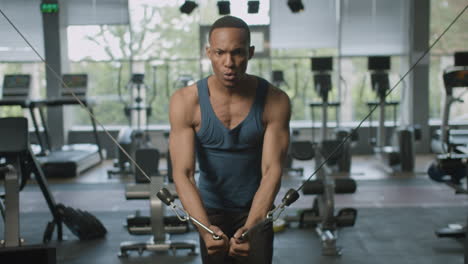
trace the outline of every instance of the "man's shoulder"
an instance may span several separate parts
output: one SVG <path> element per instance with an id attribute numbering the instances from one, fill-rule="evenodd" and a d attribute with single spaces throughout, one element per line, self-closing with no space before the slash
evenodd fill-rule
<path id="1" fill-rule="evenodd" d="M 282 90 L 272 84 L 272 83 L 265 79 L 259 76 L 255 75 L 249 75 L 253 78 L 256 79 L 256 82 L 260 83 L 262 82 L 266 84 L 267 88 L 267 92 L 268 96 L 279 97 L 288 97 L 288 95 Z"/>
<path id="2" fill-rule="evenodd" d="M 182 88 L 180 88 L 175 91 L 171 97 L 171 102 L 174 103 L 183 103 L 184 105 L 188 105 L 197 104 L 198 100 L 198 92 L 196 83 L 193 84 Z"/>
<path id="3" fill-rule="evenodd" d="M 171 126 L 180 122 L 187 126 L 192 126 L 195 119 L 195 113 L 197 113 L 198 99 L 198 94 L 196 84 L 194 84 L 179 89 L 174 92 L 171 97 L 170 102 L 170 117 Z"/>
<path id="4" fill-rule="evenodd" d="M 288 102 L 289 101 L 289 97 L 286 92 L 275 86 L 269 82 L 268 81 L 267 96 L 267 102 L 269 101 L 276 102 L 280 101 L 284 102 Z"/>
<path id="5" fill-rule="evenodd" d="M 268 88 L 265 105 L 264 112 L 264 117 L 270 121 L 280 118 L 284 115 L 289 116 L 291 109 L 291 104 L 290 99 L 286 92 L 273 85 L 269 82 Z"/>

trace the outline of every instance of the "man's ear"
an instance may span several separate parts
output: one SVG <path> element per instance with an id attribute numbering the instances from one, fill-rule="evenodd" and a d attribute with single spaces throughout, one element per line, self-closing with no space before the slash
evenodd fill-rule
<path id="1" fill-rule="evenodd" d="M 249 49 L 249 59 L 248 57 L 249 61 L 253 56 L 255 52 L 255 46 L 250 46 Z"/>
<path id="2" fill-rule="evenodd" d="M 210 56 L 211 54 L 209 45 L 206 45 L 205 48 L 205 53 L 208 58 L 210 58 Z"/>

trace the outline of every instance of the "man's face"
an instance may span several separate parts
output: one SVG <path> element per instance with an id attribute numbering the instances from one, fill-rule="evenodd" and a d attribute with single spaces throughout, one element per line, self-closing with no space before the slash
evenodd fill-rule
<path id="1" fill-rule="evenodd" d="M 254 51 L 254 46 L 250 47 L 247 38 L 247 33 L 244 29 L 238 28 L 217 28 L 212 31 L 210 41 L 210 47 L 207 47 L 206 52 L 211 62 L 215 77 L 224 87 L 234 87 L 245 78 L 248 61 L 252 56 Z"/>

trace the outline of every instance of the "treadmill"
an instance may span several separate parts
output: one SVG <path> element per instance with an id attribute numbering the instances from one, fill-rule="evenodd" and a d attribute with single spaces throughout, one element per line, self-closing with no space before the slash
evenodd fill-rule
<path id="1" fill-rule="evenodd" d="M 35 145 L 31 145 L 34 154 L 38 156 L 43 156 L 47 154 L 48 145 L 50 145 L 48 141 L 40 135 L 40 131 L 36 116 L 33 109 L 42 103 L 39 101 L 35 101 L 30 99 L 30 93 L 31 75 L 27 74 L 8 74 L 4 76 L 2 94 L 0 101 L 0 106 L 19 106 L 24 109 L 28 109 L 34 126 L 37 140 L 39 146 Z M 44 120 L 41 121 L 44 123 Z"/>
<path id="2" fill-rule="evenodd" d="M 76 177 L 85 171 L 99 164 L 104 160 L 102 152 L 102 148 L 99 140 L 95 121 L 92 117 L 93 113 L 93 102 L 86 97 L 88 82 L 88 78 L 87 74 L 63 74 L 63 83 L 60 98 L 47 99 L 36 102 L 36 107 L 38 107 L 41 118 L 44 118 L 44 108 L 49 107 L 54 107 L 68 105 L 81 105 L 73 96 L 73 93 L 81 100 L 90 113 L 90 117 L 92 125 L 95 144 L 70 144 L 62 146 L 60 149 L 51 149 L 49 144 L 47 145 L 48 149 L 48 154 L 38 158 L 47 177 L 57 177 L 61 178 Z M 48 128 L 45 122 L 43 124 L 46 137 L 49 142 L 51 141 Z"/>
<path id="3" fill-rule="evenodd" d="M 468 154 L 468 129 L 457 129 L 449 126 L 450 110 L 453 103 L 464 103 L 461 99 L 454 96 L 453 91 L 456 89 L 468 89 L 468 52 L 458 52 L 454 54 L 455 65 L 446 69 L 443 74 L 445 93 L 444 107 L 442 115 L 441 128 L 435 131 L 432 137 L 431 146 L 432 151 L 439 154 L 448 152 L 450 148 L 456 153 Z"/>

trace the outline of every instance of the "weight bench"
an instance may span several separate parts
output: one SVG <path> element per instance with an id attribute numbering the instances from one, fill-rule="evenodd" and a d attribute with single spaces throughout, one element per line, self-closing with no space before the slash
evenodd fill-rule
<path id="1" fill-rule="evenodd" d="M 347 178 L 341 178 L 343 179 L 326 180 L 325 182 L 322 180 L 315 180 L 306 182 L 302 190 L 304 195 L 318 195 L 322 196 L 329 193 L 338 194 L 348 194 L 355 193 L 357 187 L 355 180 Z M 333 203 L 327 201 L 324 208 L 320 208 L 317 197 L 314 201 L 313 208 L 308 210 L 305 210 L 301 213 L 299 221 L 299 226 L 302 227 L 308 222 L 317 223 L 324 222 L 324 216 L 328 216 L 325 212 L 333 213 Z M 334 224 L 338 227 L 342 227 L 353 226 L 356 219 L 356 209 L 344 208 L 339 211 L 337 215 L 327 220 L 327 225 Z M 307 213 L 312 213 L 312 217 L 306 219 L 305 217 Z"/>
<path id="2" fill-rule="evenodd" d="M 316 226 L 316 231 L 322 242 L 322 254 L 328 256 L 334 256 L 341 255 L 341 248 L 336 245 L 337 237 L 336 231 L 340 227 L 352 227 L 355 223 L 357 215 L 357 210 L 353 208 L 341 208 L 335 216 L 334 194 L 350 194 L 356 192 L 356 182 L 352 179 L 348 178 L 336 179 L 325 178 L 327 179 L 316 180 L 308 182 L 303 186 L 303 195 L 316 195 L 314 200 L 312 209 L 302 211 L 299 217 L 299 227 L 303 227 L 307 223 L 311 223 Z"/>
<path id="3" fill-rule="evenodd" d="M 335 194 L 348 194 L 355 193 L 357 186 L 355 180 L 350 178 L 334 178 L 333 169 L 325 163 L 317 172 L 317 179 L 311 181 L 305 182 L 302 191 L 304 195 L 316 195 L 312 208 L 301 212 L 298 216 L 287 217 L 286 221 L 298 221 L 300 229 L 307 224 L 313 225 L 322 242 L 322 254 L 326 256 L 337 256 L 341 255 L 341 248 L 336 245 L 337 237 L 337 229 L 340 227 L 349 227 L 354 226 L 357 215 L 357 210 L 353 208 L 342 208 L 335 216 L 335 205 L 334 198 Z M 328 144 L 317 144 L 315 151 L 315 156 L 316 168 L 322 164 L 326 157 L 325 153 L 320 149 Z M 335 157 L 339 159 L 339 155 L 335 155 Z"/>

